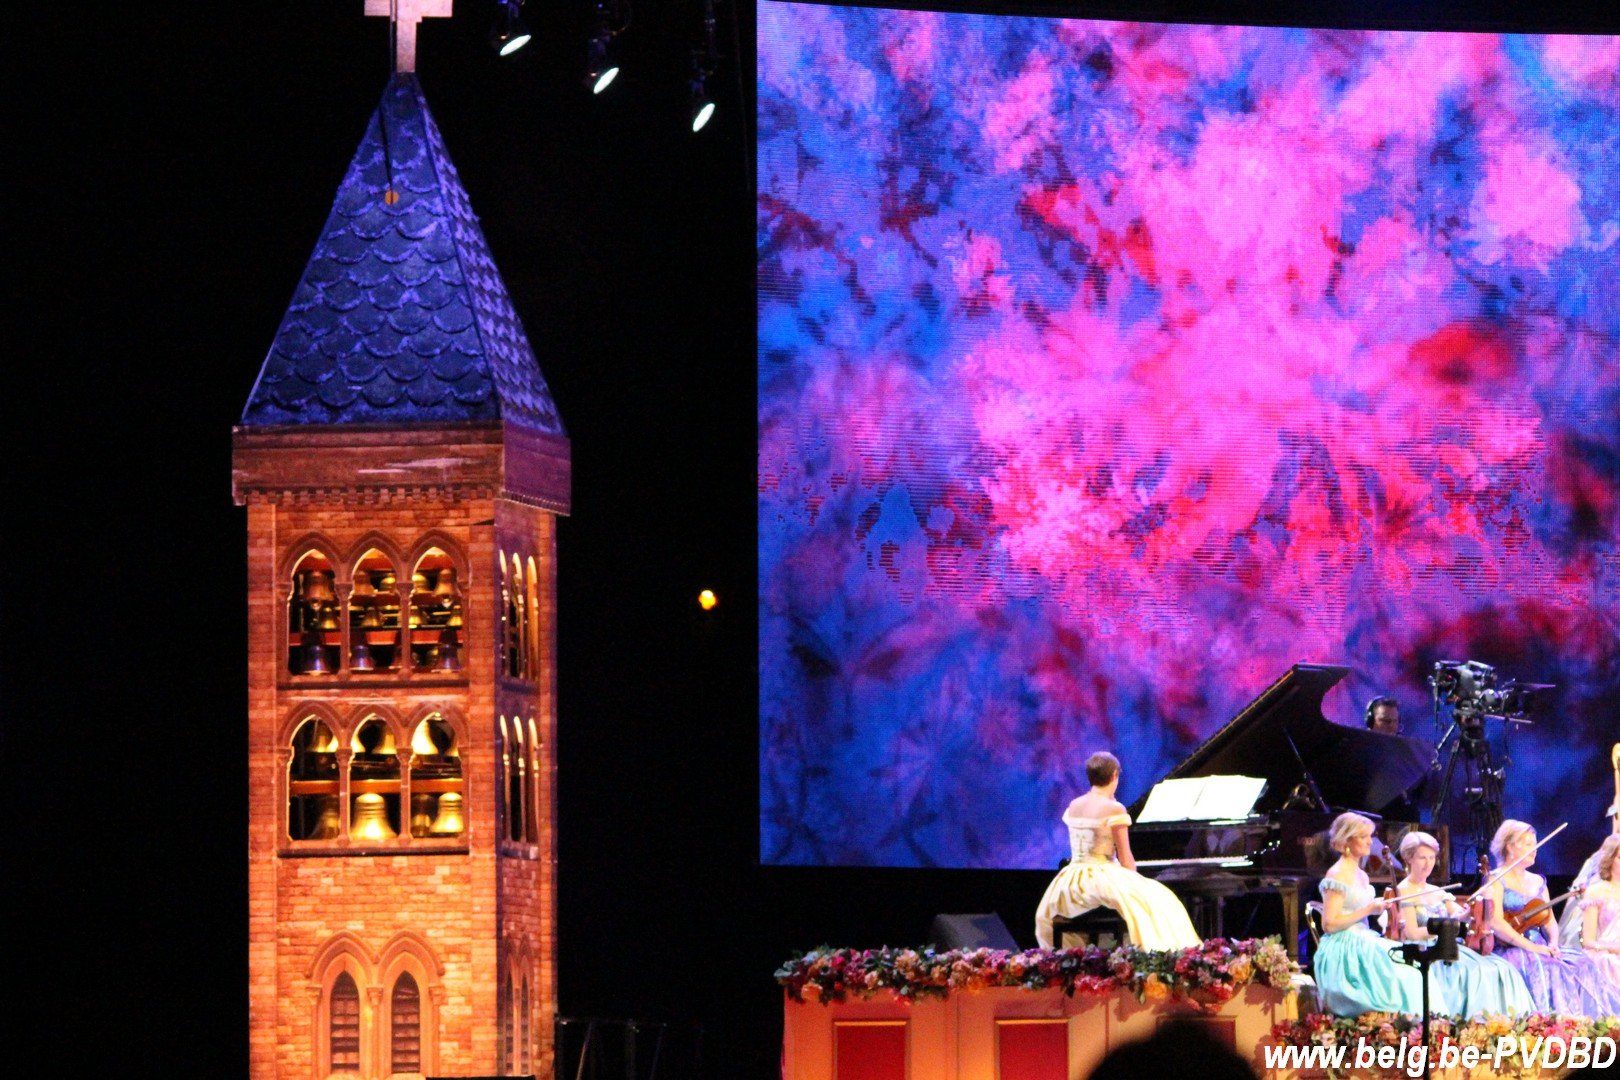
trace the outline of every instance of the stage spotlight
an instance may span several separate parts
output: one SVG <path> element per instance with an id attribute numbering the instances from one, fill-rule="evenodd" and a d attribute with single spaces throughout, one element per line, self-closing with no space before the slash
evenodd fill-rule
<path id="1" fill-rule="evenodd" d="M 501 0 L 491 34 L 491 44 L 500 56 L 509 56 L 522 48 L 529 42 L 531 35 L 520 13 L 523 0 Z"/>
<path id="2" fill-rule="evenodd" d="M 699 606 L 705 611 L 713 610 L 718 605 L 718 597 L 712 590 L 704 589 L 699 593 L 698 600 Z"/>
<path id="3" fill-rule="evenodd" d="M 607 43 L 605 39 L 593 39 L 590 45 L 590 55 L 586 80 L 594 94 L 600 94 L 612 83 L 619 73 L 619 66 L 611 61 L 607 54 Z"/>
<path id="4" fill-rule="evenodd" d="M 629 0 L 597 0 L 594 25 L 588 48 L 586 83 L 594 94 L 600 94 L 611 85 L 620 72 L 620 66 L 613 57 L 612 41 L 629 26 L 631 14 Z"/>
<path id="5" fill-rule="evenodd" d="M 705 0 L 702 38 L 700 46 L 693 50 L 692 59 L 691 94 L 691 130 L 695 133 L 700 131 L 711 121 L 716 105 L 708 90 L 708 79 L 714 72 L 718 62 L 718 49 L 716 40 L 714 6 L 713 0 Z"/>
<path id="6" fill-rule="evenodd" d="M 704 82 L 695 80 L 692 85 L 691 129 L 695 133 L 702 130 L 712 117 L 716 107 L 714 101 L 708 96 Z"/>

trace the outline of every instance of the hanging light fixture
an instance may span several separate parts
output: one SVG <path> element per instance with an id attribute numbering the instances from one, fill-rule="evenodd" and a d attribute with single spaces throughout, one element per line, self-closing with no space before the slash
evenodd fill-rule
<path id="1" fill-rule="evenodd" d="M 704 0 L 704 12 L 701 45 L 693 50 L 690 107 L 691 130 L 695 133 L 702 130 L 711 120 L 717 106 L 709 92 L 708 80 L 713 75 L 718 62 L 718 52 L 715 30 L 714 0 Z"/>
<path id="2" fill-rule="evenodd" d="M 491 44 L 500 56 L 509 56 L 522 48 L 529 42 L 531 35 L 521 15 L 522 0 L 499 0 L 499 6 L 491 33 Z"/>
<path id="3" fill-rule="evenodd" d="M 586 83 L 594 94 L 599 94 L 608 88 L 620 73 L 620 67 L 612 46 L 613 39 L 627 29 L 631 18 L 630 0 L 596 0 L 594 22 L 587 53 Z"/>

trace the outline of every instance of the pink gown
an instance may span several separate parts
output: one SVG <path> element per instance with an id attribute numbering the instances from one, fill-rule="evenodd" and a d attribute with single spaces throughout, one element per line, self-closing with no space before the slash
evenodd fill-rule
<path id="1" fill-rule="evenodd" d="M 1620 949 L 1620 891 L 1612 888 L 1599 890 L 1598 895 L 1590 895 L 1582 901 L 1581 919 L 1576 924 L 1577 928 L 1584 925 L 1585 911 L 1593 907 L 1598 911 L 1596 942 L 1582 941 L 1583 950 L 1603 975 L 1608 983 L 1620 993 L 1620 953 L 1609 949 Z M 1608 949 L 1594 948 L 1594 944 L 1608 946 Z"/>

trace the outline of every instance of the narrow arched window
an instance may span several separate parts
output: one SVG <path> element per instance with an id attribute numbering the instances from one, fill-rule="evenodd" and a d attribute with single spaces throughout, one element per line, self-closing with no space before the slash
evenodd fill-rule
<path id="1" fill-rule="evenodd" d="M 390 1006 L 390 1072 L 395 1073 L 422 1073 L 421 1040 L 421 1005 L 419 987 L 409 972 L 401 974 L 394 986 Z"/>
<path id="2" fill-rule="evenodd" d="M 510 565 L 503 553 L 500 558 L 503 612 L 502 622 L 503 670 L 506 677 L 519 678 L 523 669 L 521 632 L 522 620 L 520 595 L 521 579 L 517 557 L 513 556 Z"/>
<path id="3" fill-rule="evenodd" d="M 293 736 L 288 776 L 288 835 L 291 840 L 335 840 L 341 833 L 337 741 L 330 728 L 318 718 L 310 717 L 300 725 Z"/>
<path id="4" fill-rule="evenodd" d="M 528 741 L 526 749 L 527 775 L 524 783 L 526 832 L 528 838 L 531 843 L 538 843 L 540 839 L 538 817 L 539 795 L 539 744 L 534 717 L 528 719 Z"/>
<path id="5" fill-rule="evenodd" d="M 528 977 L 525 972 L 521 985 L 519 1016 L 519 1030 L 518 1034 L 520 1058 L 519 1069 L 521 1073 L 527 1074 L 531 1071 L 530 1048 L 530 990 Z"/>
<path id="6" fill-rule="evenodd" d="M 515 651 L 516 669 L 512 673 L 515 678 L 526 680 L 530 677 L 529 663 L 530 657 L 528 644 L 529 640 L 531 614 L 529 608 L 521 558 L 515 553 L 512 557 L 513 575 L 512 590 L 517 614 Z"/>
<path id="7" fill-rule="evenodd" d="M 332 987 L 328 1022 L 329 1046 L 328 1072 L 358 1072 L 360 1065 L 360 999 L 357 986 L 348 971 L 338 975 Z"/>
<path id="8" fill-rule="evenodd" d="M 527 801 L 525 797 L 524 782 L 526 771 L 524 764 L 525 754 L 521 720 L 514 716 L 511 741 L 507 748 L 507 803 L 510 840 L 524 843 L 527 839 Z"/>
<path id="9" fill-rule="evenodd" d="M 334 584 L 334 574 L 330 563 L 320 552 L 310 551 L 301 558 L 294 568 L 287 604 L 288 617 L 287 670 L 294 675 L 321 675 L 335 673 L 339 667 L 342 633 Z"/>
<path id="10" fill-rule="evenodd" d="M 424 554 L 413 572 L 410 617 L 412 658 L 415 669 L 420 671 L 459 672 L 461 668 L 459 633 L 463 624 L 462 600 L 454 564 L 443 551 L 435 548 Z"/>
<path id="11" fill-rule="evenodd" d="M 543 657 L 541 634 L 543 623 L 535 560 L 532 556 L 528 558 L 527 588 L 528 610 L 526 653 L 529 659 L 529 678 L 534 681 L 540 681 L 543 665 L 542 661 Z"/>
<path id="12" fill-rule="evenodd" d="M 390 672 L 397 669 L 399 657 L 400 607 L 397 574 L 388 557 L 374 548 L 362 556 L 355 568 L 349 607 L 350 670 L 357 673 Z"/>
<path id="13" fill-rule="evenodd" d="M 379 717 L 371 716 L 361 724 L 351 740 L 350 779 L 350 838 L 361 844 L 389 841 L 397 837 L 400 824 L 400 763 L 392 729 Z"/>
<path id="14" fill-rule="evenodd" d="M 435 713 L 418 724 L 412 737 L 410 767 L 411 809 L 410 824 L 412 837 L 457 837 L 464 832 L 462 764 L 455 731 L 442 715 Z"/>
<path id="15" fill-rule="evenodd" d="M 509 972 L 505 981 L 505 1008 L 503 1012 L 502 1046 L 503 1072 L 510 1072 L 515 1060 L 514 1048 L 515 1028 L 513 1015 L 515 1003 L 513 991 L 513 981 Z"/>

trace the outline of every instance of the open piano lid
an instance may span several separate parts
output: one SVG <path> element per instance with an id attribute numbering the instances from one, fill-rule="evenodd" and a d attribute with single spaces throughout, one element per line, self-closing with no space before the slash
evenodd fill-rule
<path id="1" fill-rule="evenodd" d="M 1329 808 L 1379 812 L 1415 786 L 1428 770 L 1432 753 L 1423 741 L 1332 723 L 1321 714 L 1322 697 L 1348 673 L 1347 667 L 1328 665 L 1296 664 L 1176 767 L 1158 780 L 1236 774 L 1265 778 L 1269 783 L 1254 812 L 1265 813 L 1279 809 L 1305 777 L 1302 760 Z M 1145 793 L 1130 806 L 1133 818 L 1139 815 L 1147 797 Z"/>

